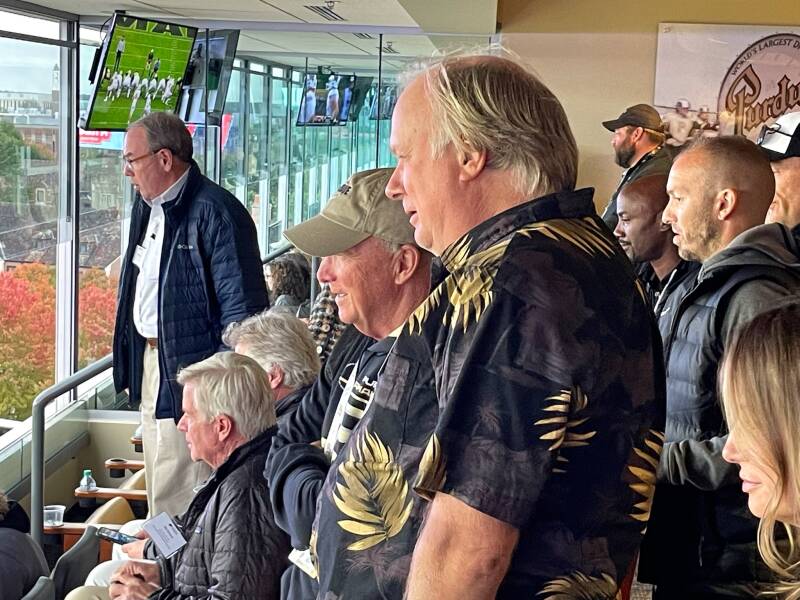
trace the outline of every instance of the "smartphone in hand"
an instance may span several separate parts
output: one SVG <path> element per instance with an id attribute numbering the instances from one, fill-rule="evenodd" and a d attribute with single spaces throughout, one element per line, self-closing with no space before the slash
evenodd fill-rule
<path id="1" fill-rule="evenodd" d="M 118 544 L 126 544 L 139 541 L 139 538 L 129 535 L 120 532 L 106 527 L 100 527 L 96 532 L 96 536 Z"/>

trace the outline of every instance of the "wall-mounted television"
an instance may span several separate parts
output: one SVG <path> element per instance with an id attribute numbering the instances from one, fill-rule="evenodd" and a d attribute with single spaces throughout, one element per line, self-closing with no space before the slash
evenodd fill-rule
<path id="1" fill-rule="evenodd" d="M 185 78 L 178 111 L 182 119 L 188 123 L 205 123 L 206 98 L 204 94 L 207 90 L 208 124 L 217 125 L 223 111 L 239 36 L 239 30 L 216 30 L 208 32 L 207 36 L 203 33 L 199 34 L 195 41 Z M 209 69 L 206 75 L 206 63 Z"/>
<path id="2" fill-rule="evenodd" d="M 347 110 L 343 109 L 340 119 L 346 119 L 350 121 L 355 121 L 358 119 L 360 112 L 364 105 L 368 93 L 372 86 L 373 78 L 358 76 L 353 83 L 348 80 L 348 86 L 351 90 L 351 95 Z"/>
<path id="3" fill-rule="evenodd" d="M 300 126 L 317 126 L 346 125 L 352 104 L 353 94 L 357 79 L 355 75 L 343 75 L 317 72 L 305 74 L 302 96 L 296 124 Z"/>
<path id="4" fill-rule="evenodd" d="M 162 21 L 135 17 L 118 13 L 114 17 L 102 48 L 98 68 L 94 75 L 94 86 L 85 118 L 80 125 L 84 130 L 124 131 L 130 123 L 151 112 L 162 111 L 175 112 L 197 32 L 196 28 Z"/>
<path id="5" fill-rule="evenodd" d="M 380 119 L 391 119 L 398 95 L 398 88 L 397 84 L 385 84 L 380 86 L 380 95 L 375 91 L 372 99 L 369 118 L 373 120 Z"/>

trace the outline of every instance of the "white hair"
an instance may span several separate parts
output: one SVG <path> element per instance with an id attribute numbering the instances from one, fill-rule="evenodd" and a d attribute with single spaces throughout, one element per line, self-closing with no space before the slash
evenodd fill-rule
<path id="1" fill-rule="evenodd" d="M 265 311 L 228 327 L 223 336 L 223 342 L 228 346 L 233 348 L 242 343 L 245 347 L 245 354 L 257 361 L 267 373 L 275 367 L 279 368 L 284 374 L 284 384 L 291 389 L 297 389 L 310 384 L 316 379 L 320 369 L 320 364 L 313 338 L 306 325 L 295 316 L 282 312 Z"/>
<path id="2" fill-rule="evenodd" d="M 189 384 L 193 385 L 195 409 L 209 422 L 219 415 L 227 415 L 233 422 L 237 431 L 249 441 L 276 424 L 274 395 L 269 385 L 266 373 L 254 359 L 232 352 L 219 352 L 211 357 L 182 369 L 178 373 L 177 380 L 180 385 L 185 386 Z"/>
<path id="3" fill-rule="evenodd" d="M 509 172 L 518 192 L 530 198 L 555 192 L 574 189 L 577 177 L 578 149 L 563 107 L 557 98 L 519 57 L 497 45 L 475 51 L 459 51 L 436 57 L 413 66 L 401 78 L 405 85 L 422 76 L 433 114 L 434 129 L 430 137 L 433 155 L 440 156 L 448 144 L 453 144 L 457 152 L 482 151 L 487 152 L 487 167 Z"/>
<path id="4" fill-rule="evenodd" d="M 3 521 L 5 519 L 5 515 L 9 512 L 10 509 L 7 496 L 1 489 L 0 492 L 0 521 Z"/>

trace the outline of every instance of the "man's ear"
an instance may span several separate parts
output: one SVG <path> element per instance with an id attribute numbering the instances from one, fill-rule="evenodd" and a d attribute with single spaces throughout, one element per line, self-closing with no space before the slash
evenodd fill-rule
<path id="1" fill-rule="evenodd" d="M 460 170 L 460 181 L 464 182 L 473 180 L 480 175 L 486 166 L 487 158 L 487 152 L 484 150 L 480 151 L 473 148 L 469 142 L 465 142 L 462 151 L 459 152 Z"/>
<path id="2" fill-rule="evenodd" d="M 172 170 L 174 163 L 174 158 L 172 152 L 165 149 L 161 149 L 157 154 L 157 159 L 161 167 L 164 172 L 169 172 Z"/>
<path id="3" fill-rule="evenodd" d="M 394 283 L 399 286 L 404 284 L 411 278 L 418 268 L 420 260 L 420 250 L 411 244 L 403 244 L 397 252 L 395 252 L 393 259 L 393 265 Z"/>
<path id="4" fill-rule="evenodd" d="M 714 214 L 717 220 L 723 221 L 730 218 L 738 206 L 738 195 L 737 191 L 731 188 L 727 188 L 720 191 L 714 199 Z"/>
<path id="5" fill-rule="evenodd" d="M 275 365 L 273 365 L 267 372 L 269 385 L 272 390 L 274 390 L 281 386 L 284 380 L 285 375 L 281 368 Z"/>
<path id="6" fill-rule="evenodd" d="M 225 414 L 221 414 L 215 418 L 214 422 L 215 424 L 215 430 L 220 441 L 223 441 L 229 438 L 232 434 L 234 430 L 234 424 L 231 418 Z"/>

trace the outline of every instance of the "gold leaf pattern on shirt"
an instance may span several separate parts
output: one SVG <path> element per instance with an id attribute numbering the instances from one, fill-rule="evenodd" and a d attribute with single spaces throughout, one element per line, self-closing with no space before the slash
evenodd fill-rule
<path id="1" fill-rule="evenodd" d="M 447 249 L 448 257 L 446 261 L 451 273 L 440 285 L 435 288 L 424 302 L 417 307 L 407 321 L 408 332 L 413 335 L 421 335 L 423 325 L 430 316 L 439 306 L 444 294 L 449 302 L 442 315 L 442 323 L 445 327 L 449 325 L 454 329 L 461 324 L 465 333 L 472 322 L 477 322 L 491 303 L 493 296 L 492 288 L 499 265 L 510 241 L 505 239 L 473 255 L 468 255 L 470 240 L 465 237 L 452 248 Z"/>
<path id="2" fill-rule="evenodd" d="M 429 316 L 431 312 L 435 310 L 439 305 L 445 283 L 441 282 L 428 296 L 412 313 L 407 321 L 408 333 L 412 335 L 418 335 L 422 334 L 422 328 Z"/>
<path id="3" fill-rule="evenodd" d="M 642 533 L 646 532 L 646 525 L 649 519 L 656 482 L 656 474 L 664 441 L 664 434 L 651 429 L 643 440 L 644 448 L 633 448 L 634 453 L 640 460 L 636 461 L 640 466 L 629 464 L 627 469 L 635 476 L 636 481 L 628 486 L 635 492 L 644 498 L 634 505 L 634 510 L 629 516 L 638 521 L 645 523 Z"/>
<path id="4" fill-rule="evenodd" d="M 449 272 L 453 272 L 461 268 L 464 264 L 469 256 L 469 249 L 472 244 L 472 240 L 469 235 L 465 235 L 443 251 L 441 258 L 444 266 Z"/>
<path id="5" fill-rule="evenodd" d="M 539 436 L 539 439 L 552 442 L 548 449 L 552 451 L 561 448 L 571 448 L 589 445 L 589 440 L 595 436 L 597 432 L 593 430 L 575 431 L 590 419 L 574 417 L 588 405 L 587 395 L 577 386 L 571 389 L 563 389 L 558 393 L 549 397 L 544 401 L 549 404 L 542 410 L 553 415 L 536 421 L 534 425 L 544 427 L 549 430 Z M 563 472 L 564 465 L 562 464 L 557 472 Z M 564 459 L 562 463 L 568 462 Z"/>
<path id="6" fill-rule="evenodd" d="M 585 217 L 581 219 L 555 219 L 534 223 L 521 229 L 519 233 L 528 237 L 532 237 L 532 233 L 536 232 L 546 236 L 556 241 L 567 241 L 588 254 L 593 255 L 600 253 L 608 257 L 613 256 L 616 252 L 614 243 L 603 233 L 599 225 L 590 217 Z"/>
<path id="7" fill-rule="evenodd" d="M 413 498 L 408 498 L 408 485 L 401 467 L 395 462 L 392 450 L 385 446 L 377 434 L 366 432 L 351 446 L 349 458 L 338 466 L 341 482 L 337 480 L 333 498 L 336 507 L 349 518 L 337 521 L 342 529 L 363 538 L 347 546 L 349 550 L 358 551 L 370 548 L 394 536 L 400 532 L 408 519 L 414 502 Z"/>
<path id="8" fill-rule="evenodd" d="M 418 474 L 414 488 L 421 496 L 432 501 L 435 492 L 441 489 L 446 478 L 445 463 L 438 436 L 434 433 L 429 440 L 420 462 Z"/>
<path id="9" fill-rule="evenodd" d="M 549 581 L 538 595 L 543 597 L 547 600 L 617 600 L 621 599 L 621 593 L 614 579 L 606 573 L 602 573 L 600 577 L 592 577 L 576 571 L 569 575 Z"/>

